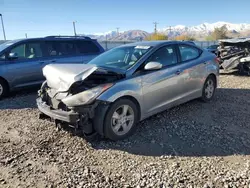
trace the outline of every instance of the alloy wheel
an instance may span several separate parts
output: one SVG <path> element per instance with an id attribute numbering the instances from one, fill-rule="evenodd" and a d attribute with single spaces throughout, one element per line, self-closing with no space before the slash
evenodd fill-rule
<path id="1" fill-rule="evenodd" d="M 214 88 L 214 83 L 212 79 L 209 79 L 206 84 L 205 89 L 205 94 L 206 98 L 210 99 L 213 95 L 214 94 L 215 86 Z"/>
<path id="2" fill-rule="evenodd" d="M 133 125 L 135 119 L 135 115 L 133 109 L 128 105 L 121 105 L 115 110 L 112 116 L 111 121 L 112 129 L 115 134 L 120 136 L 125 134 L 128 133 Z"/>
<path id="3" fill-rule="evenodd" d="M 0 96 L 3 94 L 4 90 L 3 86 L 0 84 Z"/>

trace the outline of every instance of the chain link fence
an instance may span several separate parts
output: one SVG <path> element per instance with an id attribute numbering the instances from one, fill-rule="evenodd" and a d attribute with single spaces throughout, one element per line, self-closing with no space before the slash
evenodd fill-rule
<path id="1" fill-rule="evenodd" d="M 5 41 L 4 40 L 0 40 L 0 44 L 4 43 Z"/>

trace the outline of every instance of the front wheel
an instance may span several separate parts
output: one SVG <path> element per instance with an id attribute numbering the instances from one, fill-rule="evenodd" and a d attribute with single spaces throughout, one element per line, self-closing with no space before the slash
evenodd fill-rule
<path id="1" fill-rule="evenodd" d="M 132 134 L 134 130 L 135 126 L 139 119 L 139 113 L 138 108 L 135 104 L 135 103 L 128 99 L 120 99 L 111 105 L 106 115 L 104 125 L 104 131 L 105 137 L 106 137 L 112 140 L 121 140 L 126 138 Z"/>
<path id="2" fill-rule="evenodd" d="M 7 95 L 8 91 L 8 86 L 4 80 L 0 79 L 0 99 L 1 99 L 5 96 Z"/>
<path id="3" fill-rule="evenodd" d="M 214 77 L 213 76 L 209 76 L 206 80 L 204 84 L 202 92 L 202 96 L 201 98 L 204 102 L 208 102 L 211 101 L 214 95 L 216 87 L 216 81 Z"/>

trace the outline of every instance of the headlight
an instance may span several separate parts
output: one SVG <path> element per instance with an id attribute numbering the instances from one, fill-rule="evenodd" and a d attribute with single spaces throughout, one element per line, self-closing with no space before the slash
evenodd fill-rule
<path id="1" fill-rule="evenodd" d="M 104 84 L 106 85 L 101 85 L 97 87 L 95 87 L 91 89 L 84 91 L 75 95 L 67 97 L 63 99 L 62 100 L 63 103 L 69 107 L 79 106 L 80 105 L 89 104 L 95 100 L 99 95 L 114 85 L 112 84 Z"/>

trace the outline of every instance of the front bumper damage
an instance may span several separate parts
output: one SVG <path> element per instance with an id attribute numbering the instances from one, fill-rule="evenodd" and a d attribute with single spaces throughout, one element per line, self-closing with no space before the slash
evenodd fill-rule
<path id="1" fill-rule="evenodd" d="M 103 123 L 105 119 L 106 112 L 109 106 L 109 102 L 96 99 L 100 94 L 113 85 L 111 83 L 124 77 L 124 73 L 113 71 L 115 70 L 101 68 L 94 65 L 86 64 L 52 64 L 44 66 L 43 70 L 43 74 L 47 80 L 42 85 L 40 90 L 38 92 L 37 106 L 41 113 L 40 118 L 53 120 L 58 128 L 62 124 L 66 124 L 78 131 L 81 131 L 83 134 L 88 135 L 97 132 L 103 136 Z M 107 84 L 102 87 L 97 87 L 103 84 Z M 79 104 L 83 105 L 78 106 Z"/>
<path id="2" fill-rule="evenodd" d="M 43 102 L 41 98 L 37 98 L 37 100 L 36 100 L 39 111 L 46 115 L 52 119 L 61 121 L 66 122 L 72 124 L 78 123 L 77 122 L 79 118 L 79 114 L 75 112 L 71 111 L 67 112 L 68 111 L 58 110 L 52 109 L 51 107 L 46 104 L 46 102 Z"/>
<path id="3" fill-rule="evenodd" d="M 103 135 L 103 124 L 106 112 L 109 106 L 109 102 L 99 101 L 95 101 L 93 104 L 89 105 L 78 106 L 71 109 L 63 110 L 65 109 L 56 109 L 54 108 L 45 101 L 43 101 L 41 97 L 40 97 L 36 99 L 37 106 L 41 113 L 39 116 L 40 119 L 47 119 L 54 122 L 57 128 L 60 129 L 64 126 L 72 127 L 75 131 L 75 132 L 80 133 L 87 137 L 91 137 L 91 136 L 95 135 L 96 131 L 98 134 Z"/>

